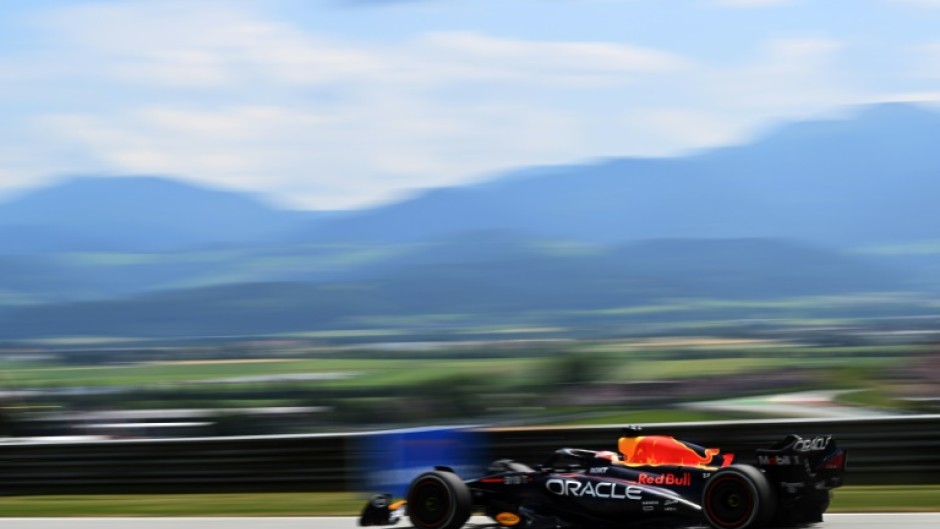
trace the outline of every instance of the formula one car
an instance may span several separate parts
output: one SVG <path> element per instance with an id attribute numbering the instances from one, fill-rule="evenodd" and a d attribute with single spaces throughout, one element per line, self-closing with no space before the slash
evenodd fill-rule
<path id="1" fill-rule="evenodd" d="M 660 435 L 650 436 L 631 435 L 619 438 L 619 453 L 561 447 L 543 464 L 534 468 L 512 460 L 495 460 L 485 476 L 462 481 L 448 466 L 421 474 L 411 482 L 406 499 L 395 502 L 389 494 L 374 495 L 363 511 L 359 522 L 361 526 L 392 525 L 407 515 L 416 529 L 460 529 L 474 512 L 491 516 L 497 526 L 533 529 L 608 528 L 648 525 L 690 526 L 705 523 L 717 529 L 753 529 L 768 525 L 783 527 L 819 522 L 828 506 L 832 489 L 842 485 L 847 455 L 829 436 L 803 437 L 792 434 L 769 448 L 756 450 L 756 465 L 734 463 L 734 455 Z"/>

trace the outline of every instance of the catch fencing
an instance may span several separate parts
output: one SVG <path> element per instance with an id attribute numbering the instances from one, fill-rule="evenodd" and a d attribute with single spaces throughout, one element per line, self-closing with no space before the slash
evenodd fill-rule
<path id="1" fill-rule="evenodd" d="M 272 491 L 353 491 L 361 488 L 363 473 L 381 471 L 382 461 L 375 462 L 363 450 L 365 433 L 153 440 L 102 440 L 78 442 L 36 442 L 0 444 L 0 493 L 8 495 L 43 494 Z M 668 434 L 706 446 L 719 446 L 737 454 L 740 461 L 751 459 L 756 448 L 766 447 L 789 433 L 809 435 L 832 434 L 839 445 L 848 450 L 847 484 L 940 484 L 940 415 L 833 420 L 788 420 L 663 424 L 644 426 L 643 434 Z M 561 446 L 613 451 L 622 432 L 621 426 L 595 426 L 589 427 L 477 428 L 484 453 L 490 458 L 512 458 L 528 464 L 539 463 Z"/>

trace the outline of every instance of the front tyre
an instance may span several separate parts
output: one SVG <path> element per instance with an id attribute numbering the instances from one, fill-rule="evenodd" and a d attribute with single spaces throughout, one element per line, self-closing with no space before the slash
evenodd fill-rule
<path id="1" fill-rule="evenodd" d="M 713 527 L 719 529 L 754 529 L 762 527 L 773 517 L 776 507 L 776 499 L 768 480 L 761 471 L 751 465 L 733 465 L 719 470 L 706 482 L 702 498 L 702 508 L 706 521 Z"/>
<path id="2" fill-rule="evenodd" d="M 432 471 L 420 475 L 411 483 L 407 496 L 407 510 L 410 520 L 416 529 L 458 529 L 464 525 L 470 516 L 472 508 L 470 491 L 466 484 L 451 472 Z"/>

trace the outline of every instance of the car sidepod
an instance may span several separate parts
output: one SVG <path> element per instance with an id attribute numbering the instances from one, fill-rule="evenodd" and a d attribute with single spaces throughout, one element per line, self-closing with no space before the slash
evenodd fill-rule
<path id="1" fill-rule="evenodd" d="M 499 517 L 506 514 L 505 519 L 514 520 L 513 516 L 518 516 L 525 526 L 585 525 L 596 526 L 624 526 L 661 518 L 686 518 L 692 520 L 700 519 L 700 507 L 674 491 L 660 487 L 641 485 L 636 482 L 605 475 L 595 475 L 580 473 L 509 473 L 489 476 L 468 482 L 474 496 L 474 503 L 483 505 L 487 515 L 504 525 Z"/>

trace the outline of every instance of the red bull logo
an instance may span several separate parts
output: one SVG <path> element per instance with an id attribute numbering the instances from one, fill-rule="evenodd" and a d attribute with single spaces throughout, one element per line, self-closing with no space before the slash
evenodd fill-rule
<path id="1" fill-rule="evenodd" d="M 619 440 L 618 447 L 628 465 L 646 465 L 707 466 L 712 464 L 721 449 L 713 448 L 701 448 L 678 440 L 670 436 L 639 436 L 637 437 L 624 437 Z"/>
<path id="2" fill-rule="evenodd" d="M 690 473 L 686 472 L 681 475 L 671 474 L 673 473 L 657 474 L 650 474 L 642 473 L 638 478 L 638 483 L 642 484 L 687 487 L 692 486 L 692 478 Z"/>

